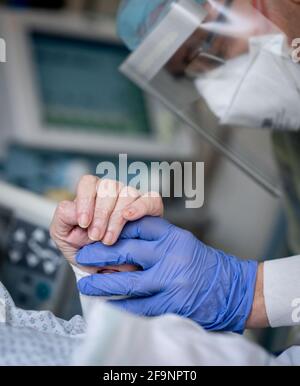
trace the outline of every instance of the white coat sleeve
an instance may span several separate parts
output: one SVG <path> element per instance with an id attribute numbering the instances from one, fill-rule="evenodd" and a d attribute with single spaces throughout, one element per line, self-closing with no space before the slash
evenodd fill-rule
<path id="1" fill-rule="evenodd" d="M 264 292 L 267 314 L 271 327 L 276 327 L 300 325 L 300 256 L 296 256 L 294 257 L 264 262 Z"/>

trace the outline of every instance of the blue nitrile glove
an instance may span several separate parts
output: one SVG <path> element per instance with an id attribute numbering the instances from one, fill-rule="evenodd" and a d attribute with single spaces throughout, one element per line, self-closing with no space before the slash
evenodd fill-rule
<path id="1" fill-rule="evenodd" d="M 258 264 L 253 261 L 245 261 L 206 246 L 189 232 L 172 225 L 161 218 L 146 217 L 141 220 L 126 225 L 124 229 L 120 240 L 113 246 L 106 246 L 101 243 L 97 243 L 86 246 L 79 251 L 76 258 L 78 264 L 85 266 L 101 267 L 109 265 L 135 264 L 142 267 L 143 271 L 134 272 L 116 273 L 108 275 L 96 274 L 80 280 L 78 284 L 79 289 L 82 294 L 94 296 L 105 296 L 126 295 L 133 298 L 111 301 L 116 305 L 127 311 L 141 315 L 154 316 L 170 313 L 177 314 L 192 319 L 207 329 L 239 332 L 243 331 L 251 310 L 254 296 L 257 268 Z"/>
<path id="2" fill-rule="evenodd" d="M 120 6 L 117 19 L 117 23 L 118 33 L 121 38 L 128 47 L 129 49 L 134 50 L 151 31 L 168 11 L 171 4 L 174 0 L 123 0 Z M 208 0 L 195 0 L 197 3 L 202 4 Z"/>

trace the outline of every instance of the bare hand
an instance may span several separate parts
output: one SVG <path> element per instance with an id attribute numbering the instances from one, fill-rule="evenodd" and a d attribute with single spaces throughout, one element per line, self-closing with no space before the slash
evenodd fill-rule
<path id="1" fill-rule="evenodd" d="M 101 180 L 94 176 L 89 175 L 83 177 L 78 184 L 77 195 L 75 201 L 64 201 L 59 204 L 55 213 L 50 229 L 51 236 L 65 257 L 74 265 L 74 258 L 78 250 L 84 246 L 93 242 L 100 241 L 107 245 L 112 245 L 117 241 L 124 226 L 129 221 L 134 221 L 146 216 L 163 216 L 163 205 L 162 200 L 158 193 L 150 193 L 143 195 L 134 188 L 127 187 L 116 181 L 108 180 Z"/>

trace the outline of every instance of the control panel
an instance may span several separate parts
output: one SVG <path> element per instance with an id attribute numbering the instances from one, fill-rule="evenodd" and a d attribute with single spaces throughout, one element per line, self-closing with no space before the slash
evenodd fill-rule
<path id="1" fill-rule="evenodd" d="M 10 229 L 9 238 L 5 249 L 6 253 L 6 257 L 2 265 L 2 280 L 4 284 L 9 290 L 14 300 L 19 307 L 26 308 L 38 308 L 41 303 L 49 301 L 51 299 L 53 288 L 53 284 L 59 279 L 60 269 L 64 261 L 56 247 L 50 238 L 47 230 L 14 218 L 13 224 Z"/>
<path id="2" fill-rule="evenodd" d="M 72 272 L 69 266 L 50 237 L 49 228 L 56 204 L 47 199 L 0 182 L 0 280 L 8 290 L 18 307 L 25 309 L 39 310 L 43 309 L 52 311 L 61 317 L 68 318 L 80 311 L 79 301 Z"/>

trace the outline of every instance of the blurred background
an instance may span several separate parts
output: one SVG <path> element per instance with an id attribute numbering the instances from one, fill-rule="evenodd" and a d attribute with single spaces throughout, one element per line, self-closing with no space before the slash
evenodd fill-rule
<path id="1" fill-rule="evenodd" d="M 49 238 L 48 228 L 57 202 L 64 199 L 73 199 L 79 179 L 83 174 L 95 174 L 97 164 L 105 159 L 117 163 L 119 153 L 128 153 L 129 160 L 157 161 L 205 161 L 205 206 L 196 210 L 185 209 L 183 200 L 172 198 L 165 200 L 167 218 L 178 225 L 191 230 L 200 238 L 213 246 L 245 258 L 268 259 L 287 255 L 286 244 L 286 227 L 281 202 L 266 192 L 220 155 L 191 129 L 187 127 L 156 101 L 144 93 L 119 73 L 118 68 L 129 54 L 116 35 L 115 16 L 120 0 L 62 0 L 36 1 L 16 0 L 12 1 L 0 1 L 0 37 L 5 38 L 7 46 L 7 63 L 0 63 L 0 233 L 1 258 L 0 279 L 7 287 L 19 307 L 35 309 L 50 309 L 59 316 L 67 319 L 81 312 L 73 278 L 70 270 Z M 273 173 L 277 169 L 273 159 L 269 135 L 260 131 L 227 129 L 221 132 L 222 141 L 246 149 L 253 159 L 259 158 Z M 283 341 L 279 332 L 275 335 L 265 331 L 256 336 L 265 346 L 277 350 Z"/>

